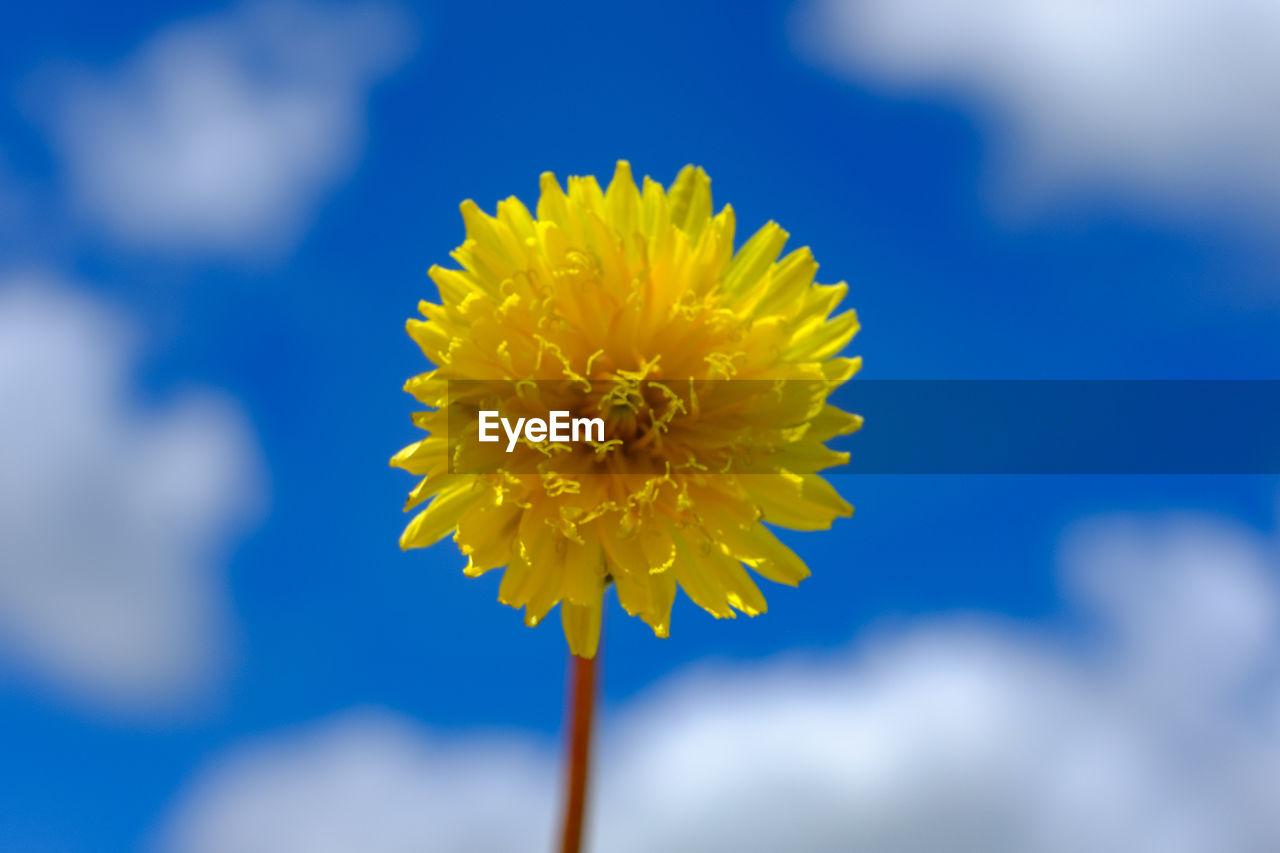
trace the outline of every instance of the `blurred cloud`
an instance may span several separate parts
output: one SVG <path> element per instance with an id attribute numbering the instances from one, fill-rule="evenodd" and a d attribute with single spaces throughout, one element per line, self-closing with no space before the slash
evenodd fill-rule
<path id="1" fill-rule="evenodd" d="M 549 785 L 547 756 L 538 746 L 513 738 L 454 743 L 438 739 L 411 723 L 384 712 L 365 710 L 339 717 L 315 727 L 264 740 L 216 762 L 188 794 L 165 841 L 164 849 L 206 853 L 259 853 L 289 851 L 300 853 L 386 853 L 390 851 L 460 851 L 492 853 L 543 848 L 551 833 L 557 792 Z"/>
<path id="2" fill-rule="evenodd" d="M 1005 198 L 1023 204 L 1080 192 L 1118 194 L 1166 208 L 1250 208 L 1274 215 L 1280 208 L 1280 111 L 1280 5 L 1268 0 L 1133 0 L 1123 3 L 1073 0 L 805 0 L 797 17 L 800 49 L 823 65 L 854 80 L 885 84 L 897 90 L 956 93 L 975 101 L 1001 120 L 999 162 Z"/>
<path id="3" fill-rule="evenodd" d="M 327 190 L 350 172 L 363 144 L 368 89 L 403 61 L 410 46 L 407 23 L 396 9 L 374 3 L 337 5 L 307 0 L 268 0 L 205 19 L 178 23 L 158 33 L 117 69 L 99 74 L 78 74 L 58 84 L 48 118 L 55 146 L 66 164 L 72 196 L 83 213 L 115 238 L 139 248 L 255 256 L 287 250 L 299 237 Z"/>
<path id="4" fill-rule="evenodd" d="M 1243 853 L 1280 848 L 1280 821 L 1272 799 L 1280 778 L 1280 600 L 1273 543 L 1215 521 L 1188 517 L 1164 521 L 1108 520 L 1082 526 L 1066 545 L 1067 578 L 1080 606 L 1080 630 L 1036 631 L 980 618 L 930 620 L 869 642 L 848 658 L 823 661 L 779 660 L 770 664 L 691 672 L 606 724 L 595 801 L 595 850 L 616 853 L 655 850 L 924 853 L 940 850 L 992 853 L 1077 853 L 1086 849 L 1143 853 Z M 390 716 L 363 712 L 267 738 L 222 757 L 186 791 L 160 836 L 164 853 L 264 853 L 288 849 L 300 853 L 540 849 L 555 827 L 556 759 L 548 745 L 477 737 L 451 742 Z"/>
<path id="5" fill-rule="evenodd" d="M 135 336 L 123 316 L 43 275 L 0 280 L 0 560 L 0 660 L 95 707 L 123 713 L 176 709 L 202 694 L 219 672 L 228 643 L 227 604 L 218 562 L 230 532 L 260 504 L 258 452 L 241 412 L 228 399 L 204 390 L 185 392 L 162 407 L 144 406 L 130 397 Z"/>

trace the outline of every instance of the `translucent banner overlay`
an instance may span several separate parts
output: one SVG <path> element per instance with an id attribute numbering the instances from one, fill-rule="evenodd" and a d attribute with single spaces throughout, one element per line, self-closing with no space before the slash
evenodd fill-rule
<path id="1" fill-rule="evenodd" d="M 775 473 L 784 458 L 789 467 L 821 469 L 826 476 L 857 474 L 1280 474 L 1280 381 L 980 381 L 854 380 L 838 387 L 824 380 L 677 380 L 634 377 L 613 381 L 441 382 L 431 433 L 447 439 L 450 473 L 557 473 L 581 476 L 622 471 L 661 473 L 664 467 L 707 475 Z M 528 441 L 522 432 L 511 453 L 509 433 L 521 417 L 548 420 L 555 410 L 582 421 L 575 442 Z M 864 426 L 851 434 L 833 434 L 825 446 L 849 454 L 848 464 L 833 465 L 811 452 L 815 435 L 846 429 L 826 404 L 863 416 Z M 487 434 L 497 441 L 479 442 L 481 411 L 494 412 Z M 588 423 L 594 417 L 604 421 L 603 442 Z M 507 418 L 506 428 L 492 419 Z"/>
<path id="2" fill-rule="evenodd" d="M 852 456 L 843 473 L 994 474 L 1280 474 L 1280 381 L 855 381 L 835 391 L 831 401 L 864 414 L 867 423 L 860 433 L 832 443 Z"/>

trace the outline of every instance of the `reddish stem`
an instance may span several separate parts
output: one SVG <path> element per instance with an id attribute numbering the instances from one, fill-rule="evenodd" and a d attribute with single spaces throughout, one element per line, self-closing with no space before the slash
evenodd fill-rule
<path id="1" fill-rule="evenodd" d="M 567 744 L 567 783 L 561 853 L 580 853 L 587 792 L 592 724 L 596 686 L 596 663 L 597 656 L 589 659 L 570 655 L 572 683 L 568 700 L 572 715 Z"/>

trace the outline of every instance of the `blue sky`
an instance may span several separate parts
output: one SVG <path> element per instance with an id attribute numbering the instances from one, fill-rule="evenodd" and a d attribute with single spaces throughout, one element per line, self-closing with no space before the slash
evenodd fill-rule
<path id="1" fill-rule="evenodd" d="M 187 394 L 217 394 L 246 424 L 249 465 L 240 522 L 220 526 L 209 559 L 226 591 L 226 664 L 201 698 L 177 711 L 95 700 L 14 650 L 0 674 L 0 846 L 17 851 L 141 850 L 199 769 L 237 743 L 362 707 L 389 709 L 441 735 L 508 729 L 547 739 L 559 730 L 565 642 L 555 626 L 530 630 L 496 601 L 497 577 L 467 580 L 451 544 L 402 555 L 396 546 L 408 476 L 387 467 L 388 456 L 415 437 L 401 383 L 423 364 L 402 323 L 434 289 L 424 274 L 461 240 L 460 200 L 532 199 L 539 172 L 609 174 L 616 158 L 666 182 L 688 161 L 706 167 L 718 202 L 732 202 L 744 229 L 775 219 L 816 253 L 824 280 L 847 279 L 865 330 L 853 341 L 869 379 L 1111 378 L 1126 379 L 1280 378 L 1280 290 L 1269 245 L 1278 220 L 1250 203 L 1164 206 L 1159 195 L 1083 191 L 1010 207 L 998 189 L 1002 125 L 965 97 L 840 72 L 807 52 L 794 33 L 803 5 L 680 2 L 398 6 L 381 23 L 369 67 L 331 85 L 348 148 L 318 166 L 278 234 L 264 225 L 206 240 L 200 216 L 178 238 L 149 221 L 120 227 L 117 208 L 83 195 L 95 124 L 75 107 L 122 83 L 143 47 L 172 27 L 239 14 L 220 4 L 93 4 L 53 0 L 1 12 L 0 186 L 17 200 L 0 222 L 1 275 L 38 272 L 121 315 L 140 341 L 126 385 L 140 412 L 160 412 Z M 1080 519 L 1113 513 L 1209 512 L 1266 535 L 1274 531 L 1274 477 L 1012 477 L 839 476 L 838 486 L 859 512 L 827 533 L 786 536 L 814 570 L 805 585 L 771 592 L 769 615 L 727 624 L 678 602 L 672 639 L 661 642 L 614 605 L 606 613 L 605 706 L 621 713 L 687 667 L 838 653 L 875 630 L 963 611 L 1042 630 L 1073 630 L 1056 565 L 1060 535 Z M 339 59 L 330 53 L 289 73 L 326 75 Z"/>

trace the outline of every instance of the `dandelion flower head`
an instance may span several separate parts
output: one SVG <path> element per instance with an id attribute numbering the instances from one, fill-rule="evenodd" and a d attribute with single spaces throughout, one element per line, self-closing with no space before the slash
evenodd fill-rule
<path id="1" fill-rule="evenodd" d="M 714 213 L 708 175 L 686 166 L 668 189 L 646 177 L 638 187 L 626 162 L 620 162 L 606 190 L 591 176 L 569 178 L 566 188 L 544 173 L 535 213 L 513 197 L 499 203 L 493 217 L 468 200 L 461 207 L 467 237 L 452 256 L 461 269 L 430 268 L 441 303 L 422 302 L 407 330 L 434 368 L 409 380 L 405 388 L 428 408 L 413 419 L 428 435 L 395 455 L 391 463 L 421 477 L 406 507 L 419 510 L 401 537 L 402 548 L 426 547 L 452 533 L 471 577 L 501 568 L 499 601 L 524 610 L 527 624 L 537 625 L 558 603 L 571 652 L 589 658 L 598 644 L 603 597 L 611 583 L 624 610 L 666 637 L 677 588 L 715 617 L 764 613 L 767 603 L 751 575 L 794 586 L 810 571 L 764 524 L 804 530 L 824 529 L 853 510 L 818 471 L 848 461 L 824 442 L 859 428 L 862 419 L 826 403 L 831 390 L 857 373 L 861 360 L 838 356 L 859 329 L 855 311 L 833 315 L 848 286 L 815 284 L 816 262 L 807 247 L 782 254 L 789 234 L 770 221 L 734 251 L 735 217 L 731 206 Z M 457 414 L 487 407 L 522 413 L 565 409 L 603 417 L 605 440 L 572 445 L 523 442 L 509 454 L 502 445 L 462 440 Z"/>

